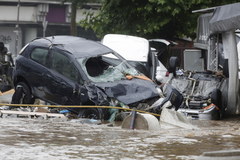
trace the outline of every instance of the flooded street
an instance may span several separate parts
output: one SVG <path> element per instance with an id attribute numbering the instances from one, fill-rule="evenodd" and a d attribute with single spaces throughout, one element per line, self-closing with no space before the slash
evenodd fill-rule
<path id="1" fill-rule="evenodd" d="M 203 0 L 190 1 L 176 0 L 169 1 L 165 0 L 111 0 L 0 0 L 0 143 L 0 160 L 240 160 L 240 0 L 211 1 Z M 123 122 L 114 122 L 118 120 Z"/>
<path id="2" fill-rule="evenodd" d="M 222 150 L 235 150 L 240 149 L 240 130 L 239 126 L 240 118 L 236 118 L 222 121 L 193 121 L 200 128 L 195 130 L 190 130 L 178 128 L 162 129 L 159 131 L 139 131 L 125 130 L 118 127 L 110 127 L 106 125 L 96 125 L 84 124 L 74 121 L 62 121 L 16 118 L 1 118 L 0 121 L 1 128 L 0 135 L 0 153 L 1 159 L 8 160 L 43 160 L 47 159 L 56 160 L 64 160 L 68 159 L 72 160 L 87 159 L 168 159 L 198 159 L 203 152 Z"/>

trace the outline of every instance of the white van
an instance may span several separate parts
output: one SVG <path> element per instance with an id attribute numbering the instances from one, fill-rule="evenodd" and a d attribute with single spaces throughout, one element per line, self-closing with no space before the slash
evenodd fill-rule
<path id="1" fill-rule="evenodd" d="M 171 43 L 167 41 L 162 39 L 156 39 L 148 40 L 144 38 L 134 36 L 118 34 L 106 34 L 102 40 L 102 43 L 115 51 L 125 58 L 131 64 L 137 69 L 153 80 L 159 81 L 160 82 L 164 82 L 165 77 L 167 70 L 165 66 L 157 59 L 158 49 L 151 47 L 150 44 L 151 42 L 162 43 L 160 44 L 167 46 Z"/>

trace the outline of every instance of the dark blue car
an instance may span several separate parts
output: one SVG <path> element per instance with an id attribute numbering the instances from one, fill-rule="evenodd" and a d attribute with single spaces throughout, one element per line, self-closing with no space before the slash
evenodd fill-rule
<path id="1" fill-rule="evenodd" d="M 129 108 L 136 107 L 147 108 L 151 106 L 154 102 L 160 98 L 157 88 L 159 88 L 156 84 L 151 81 L 138 78 L 144 76 L 131 66 L 118 54 L 109 48 L 97 42 L 88 40 L 82 38 L 70 36 L 53 36 L 34 40 L 24 47 L 16 59 L 16 65 L 13 72 L 13 80 L 15 88 L 15 93 L 12 99 L 12 103 L 23 104 L 30 104 L 34 103 L 35 99 L 40 99 L 51 104 L 68 105 L 105 105 L 124 106 Z M 67 108 L 78 115 L 88 109 L 79 109 Z M 132 76 L 131 80 L 127 79 L 125 75 Z M 95 109 L 96 112 L 103 111 L 99 109 Z M 97 118 L 103 118 L 102 116 L 97 115 Z"/>

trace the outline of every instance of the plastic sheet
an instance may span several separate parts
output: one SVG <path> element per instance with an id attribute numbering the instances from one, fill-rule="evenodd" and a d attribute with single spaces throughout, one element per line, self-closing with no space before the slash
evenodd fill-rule
<path id="1" fill-rule="evenodd" d="M 231 4 L 218 7 L 215 10 L 213 16 L 210 21 L 209 23 L 210 31 L 213 33 L 211 34 L 218 32 L 223 32 L 231 30 L 239 29 L 240 23 L 240 3 L 233 3 L 235 4 Z"/>

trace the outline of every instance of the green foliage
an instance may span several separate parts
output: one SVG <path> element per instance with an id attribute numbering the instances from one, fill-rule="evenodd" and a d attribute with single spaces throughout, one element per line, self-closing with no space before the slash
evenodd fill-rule
<path id="1" fill-rule="evenodd" d="M 220 0 L 216 1 L 212 0 L 193 0 L 189 1 L 183 0 L 104 0 L 101 10 L 99 15 L 94 17 L 91 13 L 87 14 L 86 19 L 80 22 L 80 25 L 88 29 L 93 29 L 100 38 L 104 35 L 108 33 L 117 33 L 134 35 L 149 38 L 166 38 L 181 37 L 185 36 L 194 38 L 197 22 L 197 18 L 200 14 L 193 14 L 192 11 L 194 10 L 207 8 L 215 6 L 236 2 L 239 0 Z"/>

